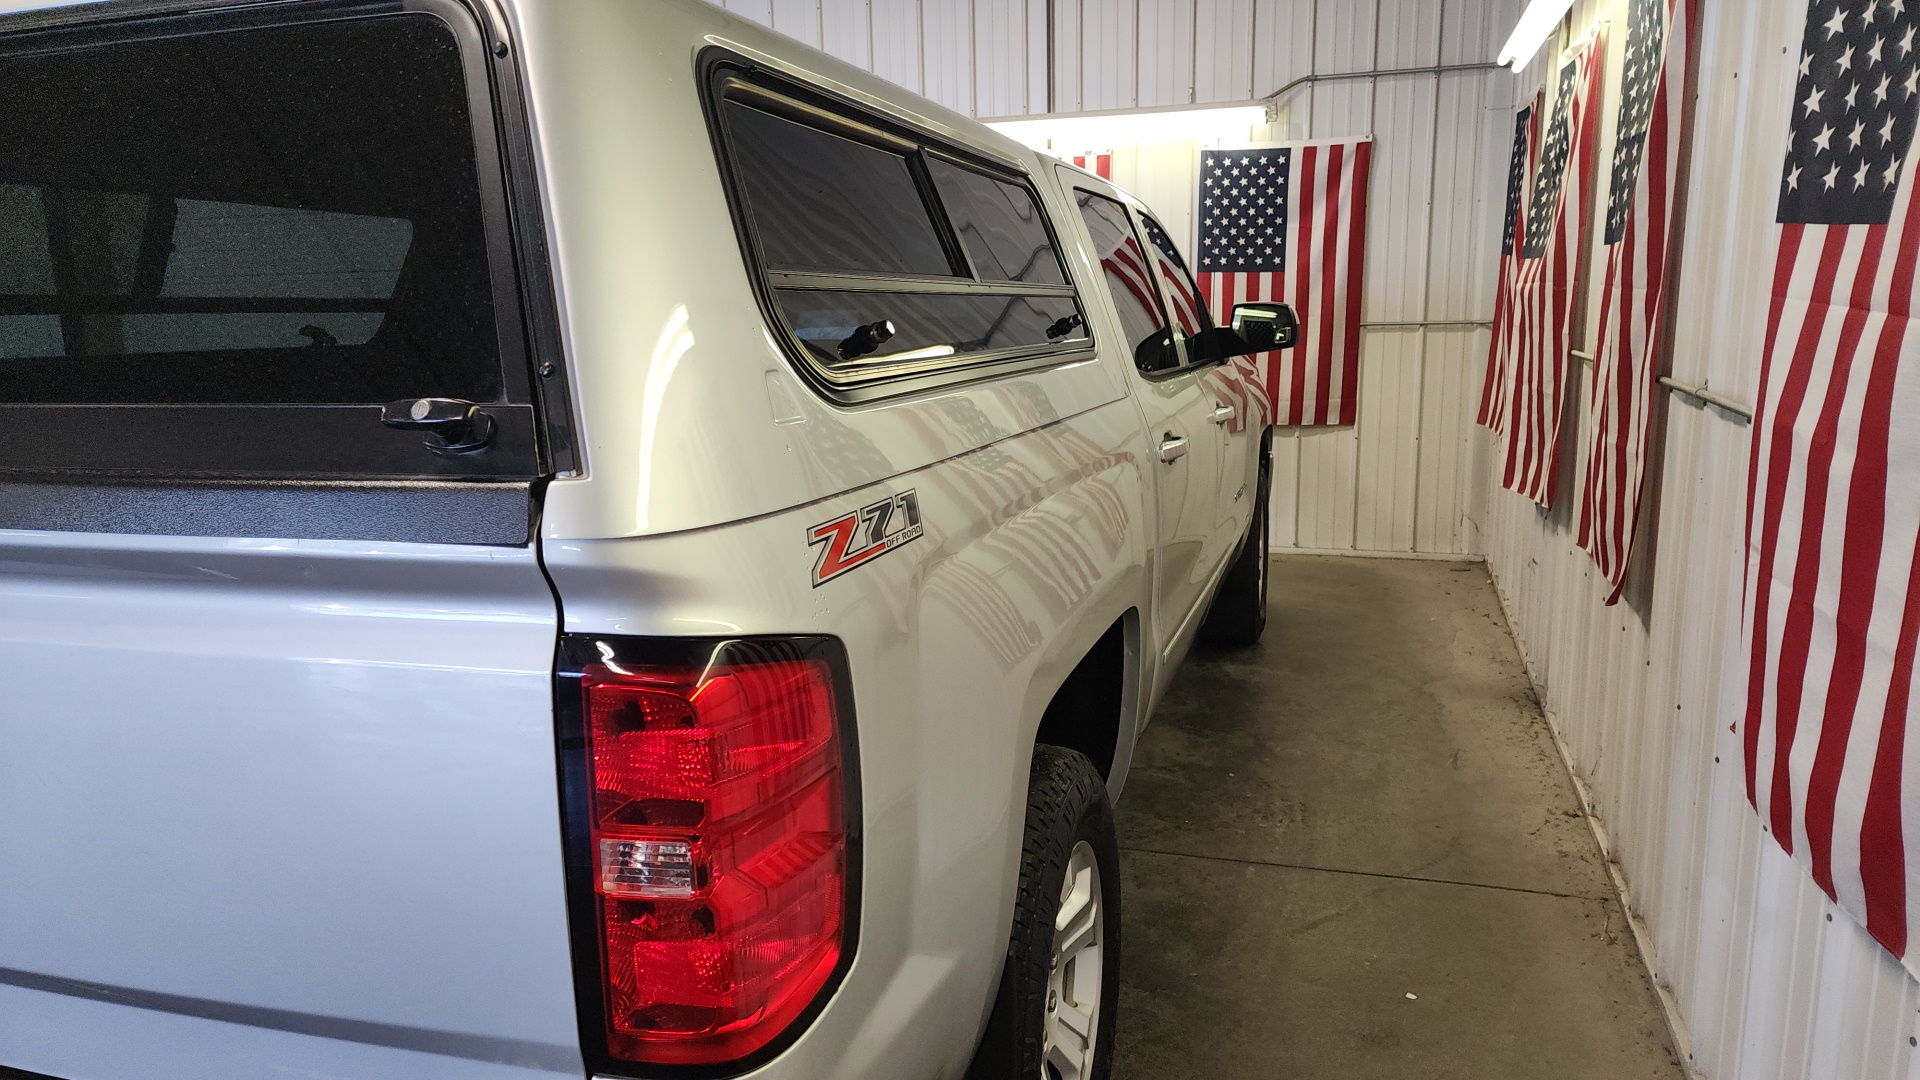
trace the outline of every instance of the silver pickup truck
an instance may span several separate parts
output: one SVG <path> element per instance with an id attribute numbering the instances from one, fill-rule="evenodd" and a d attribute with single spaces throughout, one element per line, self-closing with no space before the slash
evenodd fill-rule
<path id="1" fill-rule="evenodd" d="M 0 964 L 0 1076 L 98 1080 L 625 1077 L 1079 1080 L 1107 1075 L 1115 1021 L 1120 885 L 1111 811 L 1137 735 L 1195 637 L 1250 644 L 1264 626 L 1268 417 L 1254 372 L 1298 331 L 1284 306 L 1245 304 L 1216 326 L 1167 232 L 1128 194 L 852 68 L 692 0 L 292 0 L 245 3 L 161 0 L 58 7 L 0 18 Z"/>

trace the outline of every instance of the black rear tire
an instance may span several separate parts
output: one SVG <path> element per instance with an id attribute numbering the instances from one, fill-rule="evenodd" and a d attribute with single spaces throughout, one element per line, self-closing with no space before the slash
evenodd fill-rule
<path id="1" fill-rule="evenodd" d="M 1054 1002 L 1050 1002 L 1050 976 L 1054 975 L 1055 925 L 1074 852 L 1083 844 L 1091 848 L 1100 913 L 1098 1003 L 1091 1011 L 1094 1017 L 1091 1067 L 1081 1072 L 1082 1080 L 1107 1080 L 1111 1072 L 1120 952 L 1119 864 L 1113 817 L 1102 778 L 1086 757 L 1076 751 L 1040 744 L 1033 755 L 1019 883 L 1009 946 L 995 1003 L 983 1039 L 967 1073 L 968 1080 L 1058 1080 L 1059 1074 L 1045 1062 L 1048 1026 Z M 1084 1002 L 1085 986 L 1074 992 Z"/>
<path id="2" fill-rule="evenodd" d="M 1263 633 L 1267 620 L 1269 560 L 1268 510 L 1270 486 L 1270 462 L 1263 452 L 1256 492 L 1256 502 L 1253 518 L 1233 563 L 1223 577 L 1197 635 L 1201 640 L 1214 645 L 1245 647 L 1257 643 Z"/>

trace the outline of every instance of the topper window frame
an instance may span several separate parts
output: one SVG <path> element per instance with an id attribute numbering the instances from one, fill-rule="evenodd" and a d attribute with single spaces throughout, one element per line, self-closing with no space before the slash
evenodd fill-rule
<path id="1" fill-rule="evenodd" d="M 458 0 L 291 0 L 287 2 L 212 9 L 163 4 L 130 13 L 86 8 L 34 13 L 0 22 L 1 59 L 153 40 L 399 18 L 432 17 L 446 29 L 457 49 L 479 207 L 479 239 L 492 311 L 491 356 L 501 382 L 497 400 L 479 403 L 500 431 L 489 452 L 464 458 L 433 453 L 417 433 L 396 431 L 381 425 L 381 403 L 71 403 L 37 404 L 0 403 L 0 483 L 221 483 L 365 486 L 367 482 L 513 481 L 521 485 L 574 465 L 564 386 L 542 385 L 532 371 L 536 357 L 546 351 L 529 286 L 545 269 L 524 265 L 519 248 L 523 230 L 512 205 L 521 200 L 513 110 L 500 107 L 514 77 L 495 71 L 493 42 L 499 32 L 490 13 Z M 31 523 L 0 520 L 0 527 L 32 527 Z M 126 531 L 157 531 L 129 521 Z M 557 448 L 548 443 L 556 433 L 565 441 Z"/>
<path id="2" fill-rule="evenodd" d="M 850 405 L 1085 361 L 1096 355 L 1097 343 L 1059 231 L 1033 177 L 1020 164 L 960 143 L 716 46 L 701 54 L 699 81 L 715 156 L 741 252 L 763 318 L 797 373 L 818 393 L 832 402 Z M 950 276 L 772 269 L 765 258 L 747 194 L 733 154 L 726 116 L 728 103 L 737 103 L 837 136 L 903 156 L 953 272 Z M 1042 343 L 957 353 L 949 357 L 893 361 L 884 356 L 829 366 L 802 342 L 775 293 L 800 290 L 991 297 L 1021 296 L 1069 300 L 1078 316 L 1077 335 L 1057 344 Z M 1031 198 L 1061 272 L 1062 284 L 995 281 L 981 278 L 946 209 L 922 155 L 934 157 L 1023 189 Z"/>

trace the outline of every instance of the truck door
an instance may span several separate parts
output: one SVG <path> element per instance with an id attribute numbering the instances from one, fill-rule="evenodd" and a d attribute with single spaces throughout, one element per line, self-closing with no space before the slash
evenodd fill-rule
<path id="1" fill-rule="evenodd" d="M 557 608 L 530 541 L 531 489 L 548 467 L 539 447 L 486 86 L 487 44 L 454 4 L 406 8 L 242 8 L 13 36 L 0 56 L 0 83 L 16 89 L 0 122 L 0 746 L 0 1065 L 53 1076 L 124 1080 L 379 1076 L 457 1078 L 582 1075 L 565 908 L 552 703 Z"/>
<path id="2" fill-rule="evenodd" d="M 1167 317 L 1157 284 L 1154 260 L 1120 201 L 1078 188 L 1073 193 L 1095 246 L 1134 364 L 1135 394 L 1149 429 L 1157 513 L 1154 637 L 1163 657 L 1169 655 L 1201 605 L 1212 567 L 1207 558 L 1216 515 L 1220 466 L 1220 435 L 1208 418 L 1212 407 L 1195 371 L 1185 364 L 1178 333 Z"/>
<path id="3" fill-rule="evenodd" d="M 1173 320 L 1175 335 L 1186 353 L 1187 363 L 1197 371 L 1198 385 L 1206 403 L 1210 437 L 1219 443 L 1221 459 L 1214 509 L 1217 516 L 1201 561 L 1212 570 L 1231 555 L 1250 518 L 1252 506 L 1257 497 L 1256 404 L 1248 399 L 1249 384 L 1242 372 L 1229 362 L 1196 357 L 1191 341 L 1215 325 L 1205 299 L 1169 234 L 1150 215 L 1140 214 L 1141 224 L 1156 266 L 1156 280 Z"/>

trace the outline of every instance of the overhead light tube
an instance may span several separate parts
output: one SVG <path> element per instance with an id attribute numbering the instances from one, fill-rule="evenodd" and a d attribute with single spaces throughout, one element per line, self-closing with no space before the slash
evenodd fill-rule
<path id="1" fill-rule="evenodd" d="M 1517 73 L 1527 65 L 1572 6 L 1574 0 L 1531 0 L 1497 57 L 1496 63 L 1508 65 Z"/>

